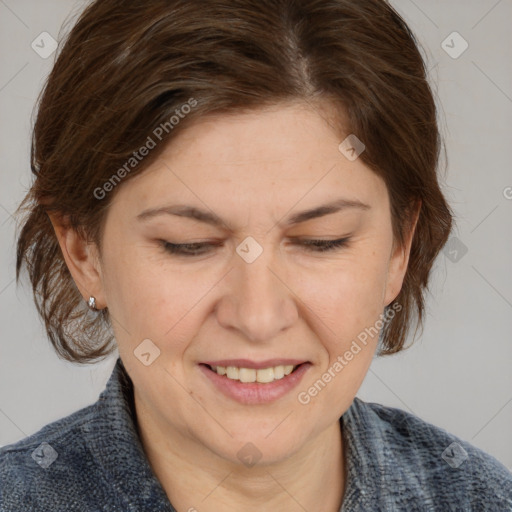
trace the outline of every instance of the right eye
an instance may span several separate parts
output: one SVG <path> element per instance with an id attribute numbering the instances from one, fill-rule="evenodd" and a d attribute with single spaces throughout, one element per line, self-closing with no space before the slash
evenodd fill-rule
<path id="1" fill-rule="evenodd" d="M 161 242 L 164 249 L 171 254 L 175 254 L 187 256 L 197 256 L 208 253 L 210 251 L 206 250 L 201 250 L 209 247 L 220 246 L 223 244 L 219 243 L 210 243 L 206 242 L 196 243 L 179 244 L 175 244 L 162 240 Z"/>

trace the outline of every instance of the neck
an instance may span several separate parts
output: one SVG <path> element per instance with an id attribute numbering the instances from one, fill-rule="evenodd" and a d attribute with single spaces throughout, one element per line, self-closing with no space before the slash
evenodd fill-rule
<path id="1" fill-rule="evenodd" d="M 256 512 L 263 509 L 296 512 L 310 510 L 321 512 L 340 512 L 345 485 L 345 471 L 343 442 L 340 421 L 336 422 L 287 459 L 265 464 L 257 464 L 251 467 L 229 461 L 218 456 L 202 444 L 166 426 L 160 428 L 156 423 L 148 421 L 150 415 L 139 406 L 136 401 L 139 434 L 147 457 L 154 472 L 175 509 L 179 511 L 201 512 L 236 511 Z"/>

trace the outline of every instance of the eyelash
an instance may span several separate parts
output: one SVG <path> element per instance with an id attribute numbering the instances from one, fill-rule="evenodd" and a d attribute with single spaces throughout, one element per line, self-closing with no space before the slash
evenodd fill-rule
<path id="1" fill-rule="evenodd" d="M 349 237 L 335 240 L 304 240 L 293 245 L 301 245 L 305 247 L 307 251 L 320 253 L 323 252 L 330 252 L 345 246 L 350 239 Z M 161 241 L 163 246 L 166 251 L 172 254 L 176 254 L 190 257 L 205 254 L 205 252 L 199 252 L 198 249 L 208 246 L 219 246 L 222 244 L 216 243 L 203 243 L 181 244 L 174 244 L 165 241 Z M 191 252 L 187 252 L 191 249 L 192 248 Z"/>

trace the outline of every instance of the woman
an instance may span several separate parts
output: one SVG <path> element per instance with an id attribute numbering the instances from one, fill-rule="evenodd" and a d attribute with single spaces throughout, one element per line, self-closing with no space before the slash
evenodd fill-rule
<path id="1" fill-rule="evenodd" d="M 84 11 L 61 50 L 41 98 L 33 139 L 32 165 L 35 181 L 20 209 L 26 212 L 18 242 L 17 276 L 27 266 L 36 303 L 58 355 L 72 362 L 91 363 L 119 349 L 120 358 L 99 401 L 0 451 L 0 510 L 215 511 L 512 510 L 512 474 L 492 456 L 409 413 L 354 398 L 375 355 L 400 352 L 414 320 L 421 324 L 431 266 L 450 234 L 452 215 L 438 184 L 437 170 L 440 147 L 435 105 L 415 38 L 399 15 L 383 0 L 234 0 L 129 2 L 96 0 Z"/>

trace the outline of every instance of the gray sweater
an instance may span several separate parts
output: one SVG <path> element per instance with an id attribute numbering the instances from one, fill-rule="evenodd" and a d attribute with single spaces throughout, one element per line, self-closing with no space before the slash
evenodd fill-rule
<path id="1" fill-rule="evenodd" d="M 119 358 L 106 387 L 96 403 L 48 425 L 29 437 L 0 449 L 0 512 L 100 512 L 176 512 L 150 467 L 137 434 L 132 383 Z M 355 398 L 349 409 L 341 418 L 347 465 L 347 479 L 343 504 L 340 512 L 397 511 L 462 511 L 484 511 L 501 512 L 512 511 L 512 474 L 496 459 L 466 442 L 406 412 Z"/>

